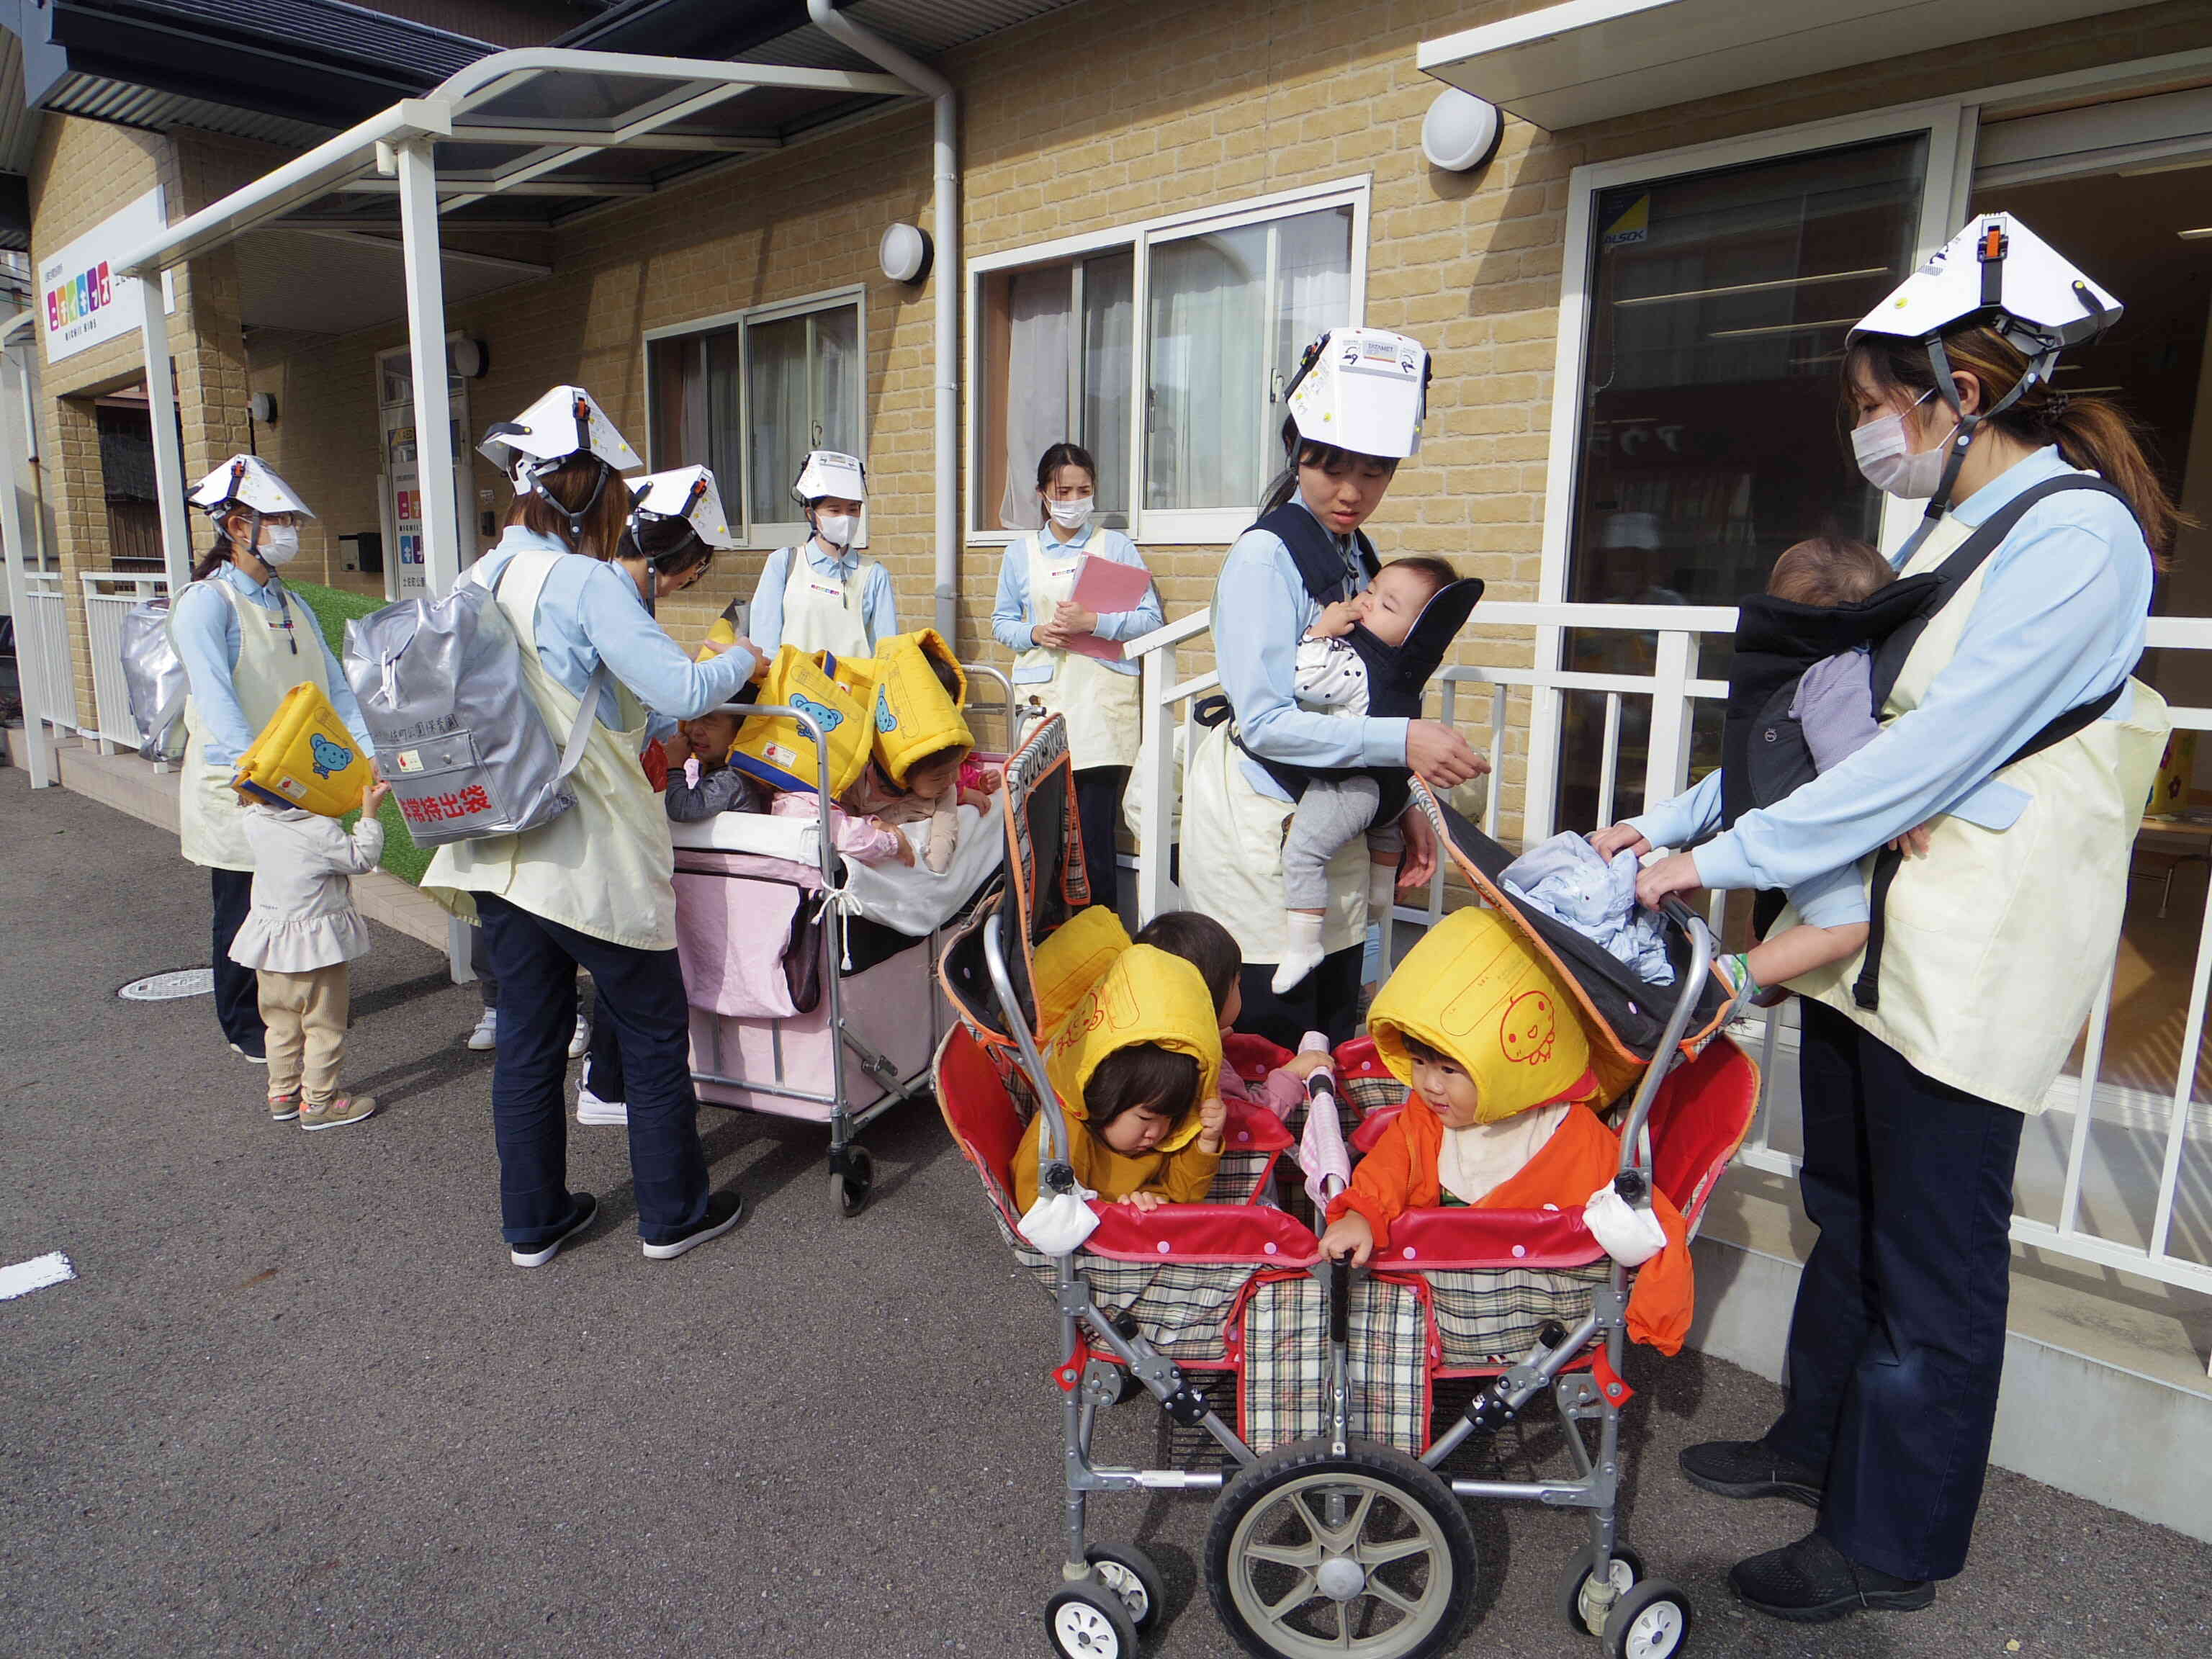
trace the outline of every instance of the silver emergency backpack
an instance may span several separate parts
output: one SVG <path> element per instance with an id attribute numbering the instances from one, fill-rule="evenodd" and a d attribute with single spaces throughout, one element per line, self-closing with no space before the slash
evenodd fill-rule
<path id="1" fill-rule="evenodd" d="M 165 595 L 133 606 L 125 613 L 120 628 L 120 655 L 130 712 L 142 738 L 137 753 L 150 762 L 175 761 L 185 752 L 186 733 L 182 716 L 189 689 L 188 677 L 169 633 L 172 600 Z"/>
<path id="2" fill-rule="evenodd" d="M 416 843 L 425 847 L 515 834 L 551 821 L 575 804 L 566 781 L 581 758 L 609 673 L 602 663 L 587 684 L 564 750 L 556 746 L 523 682 L 520 642 L 495 592 L 471 572 L 442 598 L 404 600 L 346 624 L 343 667 L 376 748 L 380 769 Z"/>

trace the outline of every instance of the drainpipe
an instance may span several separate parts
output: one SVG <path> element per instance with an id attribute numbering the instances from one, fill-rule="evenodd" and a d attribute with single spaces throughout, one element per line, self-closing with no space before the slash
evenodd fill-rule
<path id="1" fill-rule="evenodd" d="M 962 264 L 957 142 L 957 94 L 948 78 L 838 11 L 831 0 L 806 0 L 809 18 L 826 33 L 933 100 L 933 276 L 936 286 L 934 322 L 934 420 L 935 626 L 948 641 L 954 641 L 962 542 L 957 510 L 958 331 Z"/>

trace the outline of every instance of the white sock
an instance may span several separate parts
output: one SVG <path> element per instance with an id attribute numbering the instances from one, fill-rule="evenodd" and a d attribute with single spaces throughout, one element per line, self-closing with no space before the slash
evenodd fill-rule
<path id="1" fill-rule="evenodd" d="M 1399 866 L 1370 864 L 1368 902 L 1370 912 L 1379 912 L 1395 905 Z M 1378 920 L 1376 915 L 1370 915 L 1370 921 Z"/>
<path id="2" fill-rule="evenodd" d="M 1286 912 L 1287 933 L 1285 954 L 1271 981 L 1271 989 L 1278 997 L 1287 994 L 1320 964 L 1325 954 L 1322 940 L 1323 914 L 1299 911 Z"/>

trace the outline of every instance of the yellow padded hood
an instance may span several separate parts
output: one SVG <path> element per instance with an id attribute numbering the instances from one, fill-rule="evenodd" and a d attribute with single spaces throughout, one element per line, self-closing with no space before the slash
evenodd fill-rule
<path id="1" fill-rule="evenodd" d="M 1084 1090 L 1100 1063 L 1117 1050 L 1146 1042 L 1193 1056 L 1200 1065 L 1200 1086 L 1192 1103 L 1211 1097 L 1218 1087 L 1223 1052 L 1212 999 L 1198 969 L 1188 961 L 1150 945 L 1131 945 L 1113 957 L 1109 966 L 1073 1003 L 1047 1061 L 1050 1080 L 1071 1117 L 1085 1117 Z M 1188 1144 L 1200 1132 L 1197 1112 L 1189 1110 L 1156 1150 L 1170 1152 Z"/>
<path id="2" fill-rule="evenodd" d="M 853 675 L 829 652 L 808 655 L 787 644 L 779 650 L 757 698 L 760 703 L 805 709 L 823 726 L 830 753 L 830 781 L 832 797 L 842 795 L 859 781 L 868 763 L 872 737 L 865 690 L 856 690 Z M 779 791 L 815 793 L 820 781 L 815 743 L 805 726 L 787 715 L 751 718 L 743 722 L 730 763 Z"/>
<path id="3" fill-rule="evenodd" d="M 235 766 L 232 787 L 264 803 L 278 807 L 300 807 L 325 817 L 339 817 L 356 809 L 374 775 L 356 739 L 337 714 L 321 687 L 312 681 L 295 684 Z"/>
<path id="4" fill-rule="evenodd" d="M 1413 1070 L 1403 1041 L 1409 1034 L 1456 1060 L 1480 1090 L 1479 1122 L 1495 1122 L 1553 1101 L 1590 1101 L 1601 1093 L 1575 1001 L 1528 939 L 1494 909 L 1468 907 L 1449 916 L 1411 950 L 1374 1000 L 1368 1023 L 1379 1054 L 1395 1077 L 1410 1085 Z"/>
<path id="5" fill-rule="evenodd" d="M 1031 982 L 1038 1011 L 1038 1036 L 1042 1045 L 1052 1045 L 1076 1005 L 1099 981 L 1120 955 L 1131 948 L 1131 939 L 1118 916 L 1109 908 L 1095 904 L 1076 914 L 1035 949 Z"/>
<path id="6" fill-rule="evenodd" d="M 966 676 L 945 641 L 933 629 L 926 629 L 880 641 L 870 665 L 875 687 L 875 755 L 894 786 L 907 788 L 909 769 L 916 762 L 954 745 L 974 748 L 974 738 L 962 713 L 966 699 Z M 933 660 L 949 665 L 958 690 L 949 695 L 932 665 Z"/>

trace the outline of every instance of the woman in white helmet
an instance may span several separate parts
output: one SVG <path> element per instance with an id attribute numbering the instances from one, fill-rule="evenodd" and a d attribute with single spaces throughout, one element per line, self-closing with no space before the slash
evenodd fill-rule
<path id="1" fill-rule="evenodd" d="M 185 717 L 188 736 L 179 790 L 180 843 L 184 857 L 210 870 L 214 903 L 213 938 L 216 1012 L 229 1046 L 256 1065 L 266 1063 L 256 974 L 231 962 L 229 947 L 249 908 L 253 860 L 244 837 L 245 810 L 229 785 L 236 763 L 292 687 L 305 680 L 319 684 L 366 753 L 374 753 L 359 706 L 313 616 L 289 595 L 276 573 L 298 556 L 300 521 L 315 516 L 290 487 L 255 456 L 236 455 L 200 481 L 189 500 L 207 513 L 218 537 L 171 610 L 170 634 L 190 681 Z"/>
<path id="2" fill-rule="evenodd" d="M 866 495 L 865 467 L 857 457 L 817 449 L 807 453 L 793 487 L 793 495 L 803 505 L 811 534 L 803 544 L 771 553 L 758 580 L 748 617 L 750 635 L 770 659 L 786 643 L 810 654 L 826 650 L 842 657 L 872 657 L 878 642 L 898 633 L 892 581 L 886 568 L 854 549 Z"/>
<path id="3" fill-rule="evenodd" d="M 1761 1440 L 1695 1445 L 1681 1455 L 1691 1480 L 1729 1497 L 1791 1496 L 1820 1510 L 1810 1535 L 1733 1568 L 1731 1580 L 1747 1605 L 1796 1621 L 1924 1606 L 1964 1562 L 1989 1450 L 2006 1334 L 2014 1169 L 2025 1114 L 2039 1109 L 2112 966 L 2131 846 L 2168 728 L 2162 700 L 2130 676 L 2143 648 L 2155 559 L 2172 545 L 2177 515 L 2124 416 L 2112 404 L 2052 389 L 2058 351 L 2101 334 L 2121 307 L 2008 215 L 1980 215 L 1852 331 L 1843 367 L 1854 450 L 1869 481 L 1928 510 L 1895 559 L 1907 575 L 1939 573 L 1929 611 L 1878 647 L 1875 679 L 1887 727 L 1871 743 L 1785 799 L 1644 872 L 1645 898 L 1698 887 L 1785 887 L 1905 839 L 1913 856 L 1869 860 L 1875 928 L 1863 957 L 1801 978 L 1804 1205 L 1820 1232 L 1800 1280 L 1784 1413 Z"/>
<path id="4" fill-rule="evenodd" d="M 1399 463 L 1418 448 L 1429 368 L 1428 353 L 1414 340 L 1376 330 L 1336 329 L 1310 345 L 1289 389 L 1283 434 L 1286 460 L 1255 523 L 1232 546 L 1216 584 L 1212 629 L 1222 687 L 1233 720 L 1216 725 L 1194 744 L 1185 777 L 1180 874 L 1189 903 L 1227 927 L 1243 951 L 1242 1027 L 1294 1048 L 1309 1029 L 1343 1042 L 1356 1028 L 1365 922 L 1371 896 L 1365 842 L 1355 836 L 1329 867 L 1331 900 L 1323 921 L 1322 964 L 1279 998 L 1271 981 L 1291 948 L 1283 902 L 1281 851 L 1294 804 L 1291 789 L 1269 769 L 1408 766 L 1442 789 L 1487 772 L 1488 764 L 1452 727 L 1431 720 L 1346 718 L 1300 708 L 1295 698 L 1296 652 L 1325 605 L 1363 591 L 1380 565 L 1360 527 L 1387 493 Z M 1436 852 L 1424 821 L 1409 813 L 1403 884 L 1427 879 Z"/>
<path id="5" fill-rule="evenodd" d="M 501 989 L 492 1095 L 505 1237 L 515 1266 L 541 1267 L 597 1214 L 594 1197 L 567 1188 L 563 1089 L 580 967 L 595 981 L 599 1024 L 619 1045 L 625 1076 L 631 1164 L 644 1255 L 668 1259 L 731 1230 L 743 1209 L 735 1192 L 710 1193 L 689 1068 L 688 1009 L 675 946 L 672 850 L 665 817 L 639 764 L 653 712 L 685 719 L 731 700 L 762 665 L 744 645 L 696 664 L 654 623 L 647 599 L 665 597 L 696 575 L 704 559 L 684 564 L 696 526 L 669 548 L 630 530 L 632 493 L 619 475 L 641 465 L 635 453 L 582 388 L 556 386 L 516 421 L 495 426 L 483 447 L 513 477 L 516 491 L 501 539 L 468 574 L 493 591 L 520 643 L 524 684 L 550 732 L 568 732 L 587 698 L 597 711 L 580 762 L 568 781 L 576 805 L 525 833 L 440 847 L 422 882 L 426 890 L 471 896 Z M 628 534 L 639 557 L 635 571 L 617 562 Z"/>

